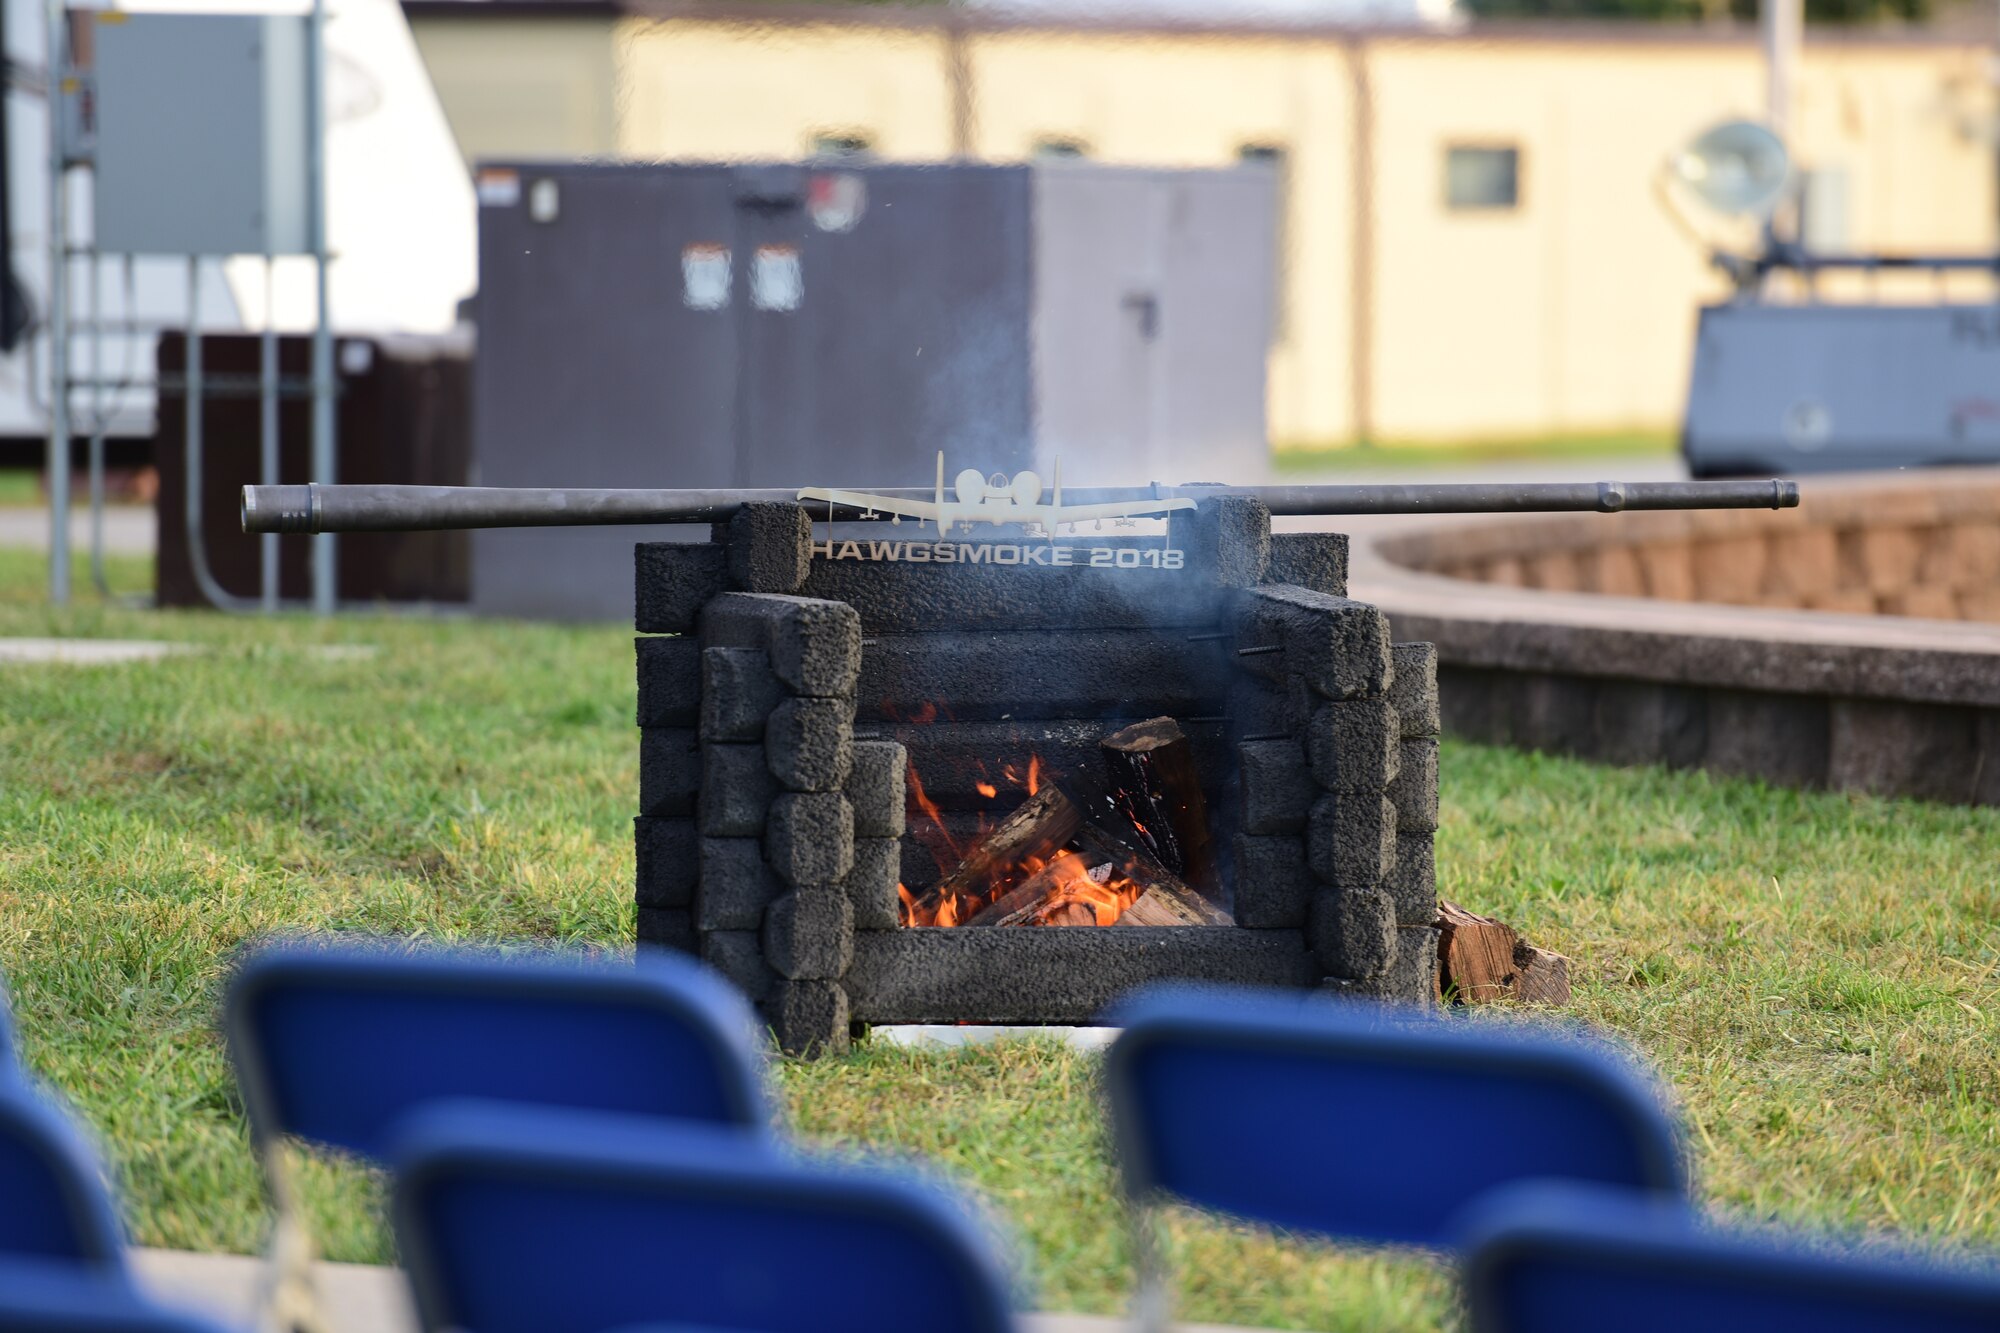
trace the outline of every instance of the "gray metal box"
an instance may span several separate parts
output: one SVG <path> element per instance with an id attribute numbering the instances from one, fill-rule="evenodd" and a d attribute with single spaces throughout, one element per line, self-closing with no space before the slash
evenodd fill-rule
<path id="1" fill-rule="evenodd" d="M 2000 306 L 1773 305 L 1745 303 L 1708 307 L 1701 312 L 1682 446 L 1692 475 L 1777 474 L 2000 461 Z"/>
<path id="2" fill-rule="evenodd" d="M 474 474 L 482 485 L 673 486 L 931 485 L 940 448 L 950 476 L 967 467 L 1010 474 L 1032 465 L 1047 479 L 1059 454 L 1065 484 L 1247 480 L 1266 467 L 1265 393 L 1276 279 L 1275 173 L 1258 165 L 1217 171 L 1157 171 L 1061 162 L 1028 166 L 487 164 L 481 168 L 479 335 L 474 371 Z M 630 618 L 632 542 L 672 536 L 654 529 L 549 529 L 475 533 L 472 602 L 482 613 L 560 618 Z"/>
<path id="3" fill-rule="evenodd" d="M 146 254 L 295 254 L 309 251 L 307 153 L 308 25 L 299 15 L 157 14 L 99 11 L 95 28 L 97 123 L 95 218 L 97 243 L 105 251 Z"/>

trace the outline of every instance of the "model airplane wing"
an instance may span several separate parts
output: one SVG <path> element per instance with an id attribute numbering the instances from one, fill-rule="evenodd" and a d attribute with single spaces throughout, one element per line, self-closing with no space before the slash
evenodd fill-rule
<path id="1" fill-rule="evenodd" d="M 1157 500 L 1057 506 L 1048 508 L 1045 512 L 1053 522 L 1063 524 L 1107 518 L 1160 517 L 1171 511 L 1196 509 L 1195 501 L 1184 498 L 1170 498 Z"/>
<path id="2" fill-rule="evenodd" d="M 800 489 L 797 496 L 800 501 L 814 500 L 866 510 L 891 513 L 919 519 L 936 521 L 941 515 L 941 507 L 933 501 L 892 498 L 861 492 L 830 488 L 809 487 Z"/>

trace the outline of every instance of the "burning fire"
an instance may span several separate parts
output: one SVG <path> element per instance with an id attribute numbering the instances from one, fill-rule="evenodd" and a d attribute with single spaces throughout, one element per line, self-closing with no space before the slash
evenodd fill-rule
<path id="1" fill-rule="evenodd" d="M 935 889 L 920 896 L 899 882 L 899 921 L 904 926 L 956 927 L 964 924 L 1035 879 L 1041 892 L 1028 903 L 1008 906 L 994 925 L 1112 926 L 1145 890 L 1120 864 L 1100 858 L 1092 865 L 1074 848 L 1065 847 L 1050 857 L 1026 854 L 990 874 L 988 891 L 942 895 Z M 954 837 L 939 807 L 927 791 L 914 762 L 908 768 L 908 792 L 914 823 L 912 832 L 929 850 L 943 875 L 949 875 L 992 831 L 994 822 L 989 812 L 979 812 L 973 836 L 964 844 Z M 1032 797 L 1042 789 L 1042 766 L 1039 756 L 1031 756 L 1024 773 L 1011 764 L 1002 766 L 998 783 L 982 768 L 973 788 L 988 802 L 1000 798 L 1001 784 Z M 940 710 L 929 704 L 908 720 L 922 724 L 937 718 Z"/>

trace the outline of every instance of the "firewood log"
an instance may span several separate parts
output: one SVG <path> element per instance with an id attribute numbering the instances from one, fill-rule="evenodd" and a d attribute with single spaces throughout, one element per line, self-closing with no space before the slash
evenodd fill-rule
<path id="1" fill-rule="evenodd" d="M 1124 728 L 1103 740 L 1101 749 L 1118 805 L 1153 858 L 1179 879 L 1209 899 L 1219 896 L 1219 883 L 1206 804 L 1190 743 L 1172 717 L 1159 717 Z"/>
<path id="2" fill-rule="evenodd" d="M 1438 923 L 1439 931 L 1440 985 L 1444 994 L 1457 1003 L 1472 1004 L 1514 999 L 1525 1002 L 1560 1005 L 1569 1002 L 1568 960 L 1561 955 L 1529 945 L 1510 926 L 1440 900 Z"/>

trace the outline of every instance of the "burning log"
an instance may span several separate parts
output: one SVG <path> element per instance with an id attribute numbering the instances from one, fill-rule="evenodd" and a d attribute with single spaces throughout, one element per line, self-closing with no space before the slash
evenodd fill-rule
<path id="1" fill-rule="evenodd" d="M 1460 1004 L 1488 1003 L 1506 999 L 1554 1005 L 1566 1004 L 1570 997 L 1567 957 L 1529 945 L 1512 928 L 1496 920 L 1474 914 L 1454 904 L 1440 900 L 1438 924 L 1439 934 L 1440 985 L 1445 995 Z"/>
<path id="2" fill-rule="evenodd" d="M 1127 727 L 1104 739 L 1101 747 L 1119 809 L 1130 822 L 1143 846 L 1163 867 L 1206 898 L 1214 899 L 1220 892 L 1206 806 L 1190 743 L 1172 717 L 1159 717 Z"/>
<path id="3" fill-rule="evenodd" d="M 990 905 L 1020 867 L 1051 864 L 1083 824 L 1083 814 L 1056 783 L 1046 783 L 967 853 L 956 868 L 935 886 L 928 898 L 939 905 L 937 925 L 958 924 L 963 903 Z"/>

